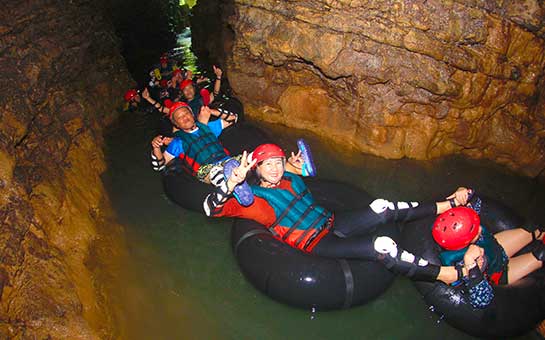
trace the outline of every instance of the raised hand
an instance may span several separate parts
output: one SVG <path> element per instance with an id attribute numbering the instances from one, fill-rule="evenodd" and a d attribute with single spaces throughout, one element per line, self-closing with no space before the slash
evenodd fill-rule
<path id="1" fill-rule="evenodd" d="M 151 142 L 151 144 L 154 149 L 160 149 L 163 144 L 163 136 L 161 135 L 157 135 Z"/>
<path id="2" fill-rule="evenodd" d="M 150 96 L 148 88 L 146 87 L 142 92 L 142 97 L 147 100 L 148 99 L 150 99 Z"/>
<path id="3" fill-rule="evenodd" d="M 466 266 L 469 266 L 475 263 L 481 267 L 484 261 L 484 249 L 474 244 L 471 244 L 464 255 L 464 262 Z"/>
<path id="4" fill-rule="evenodd" d="M 466 205 L 468 201 L 470 190 L 464 187 L 459 187 L 455 192 L 446 198 L 446 199 L 450 199 L 454 198 L 456 202 L 460 205 Z"/>
<path id="5" fill-rule="evenodd" d="M 244 150 L 241 160 L 240 164 L 237 168 L 233 169 L 232 173 L 228 180 L 228 183 L 231 184 L 233 188 L 238 184 L 242 183 L 245 179 L 249 170 L 256 164 L 257 160 L 255 159 L 250 160 L 248 153 Z"/>
<path id="6" fill-rule="evenodd" d="M 215 65 L 213 65 L 213 70 L 217 78 L 217 79 L 221 79 L 223 71 L 218 67 Z"/>
<path id="7" fill-rule="evenodd" d="M 297 154 L 294 154 L 294 152 L 291 152 L 291 156 L 288 158 L 288 162 L 294 166 L 295 167 L 300 169 L 303 166 L 304 160 L 301 155 L 301 150 L 299 150 Z"/>

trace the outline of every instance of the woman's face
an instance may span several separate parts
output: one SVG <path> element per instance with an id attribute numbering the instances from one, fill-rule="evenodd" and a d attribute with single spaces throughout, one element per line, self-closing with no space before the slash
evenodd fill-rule
<path id="1" fill-rule="evenodd" d="M 267 159 L 260 163 L 257 167 L 258 173 L 261 179 L 270 184 L 275 185 L 279 183 L 282 178 L 284 171 L 284 158 L 280 157 L 271 158 Z"/>

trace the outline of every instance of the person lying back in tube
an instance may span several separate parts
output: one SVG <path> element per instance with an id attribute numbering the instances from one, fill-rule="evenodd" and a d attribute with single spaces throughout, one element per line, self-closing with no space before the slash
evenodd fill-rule
<path id="1" fill-rule="evenodd" d="M 139 110 L 150 113 L 158 112 L 164 115 L 170 113 L 167 107 L 159 101 L 153 98 L 150 94 L 148 88 L 146 88 L 142 91 L 135 89 L 130 89 L 125 92 L 124 97 L 125 102 L 128 104 L 128 111 Z M 146 101 L 142 101 L 143 98 Z"/>
<path id="2" fill-rule="evenodd" d="M 207 106 L 214 101 L 215 97 L 219 95 L 221 87 L 221 81 L 223 72 L 220 68 L 213 65 L 213 70 L 216 77 L 214 84 L 213 93 L 211 93 L 206 89 L 202 89 L 198 92 L 196 86 L 191 78 L 186 79 L 180 83 L 180 89 L 182 92 L 184 101 L 186 101 L 191 108 L 194 113 L 198 114 L 203 106 Z M 218 110 L 221 114 L 220 118 L 225 119 L 229 119 L 230 113 L 222 110 Z"/>
<path id="3" fill-rule="evenodd" d="M 170 161 L 179 158 L 186 171 L 202 182 L 215 184 L 221 174 L 226 163 L 235 159 L 241 160 L 242 155 L 232 157 L 223 147 L 218 139 L 223 130 L 234 123 L 237 119 L 221 118 L 210 122 L 211 115 L 219 115 L 219 111 L 203 106 L 199 115 L 199 120 L 196 122 L 191 109 L 186 103 L 178 102 L 169 107 L 170 119 L 175 127 L 174 138 L 170 140 L 161 135 L 155 137 L 152 141 L 152 167 L 159 171 L 163 170 Z M 247 185 L 240 185 L 235 191 L 235 196 L 240 204 L 247 205 L 253 203 L 253 196 Z M 166 142 L 170 142 L 164 151 L 160 150 Z M 301 169 L 291 168 L 296 172 L 302 173 Z"/>
<path id="4" fill-rule="evenodd" d="M 439 280 L 445 283 L 455 285 L 464 284 L 467 288 L 467 292 L 471 305 L 475 308 L 486 308 L 494 299 L 493 286 L 514 283 L 542 267 L 545 256 L 545 246 L 543 239 L 545 228 L 533 228 L 529 226 L 502 231 L 492 235 L 486 228 L 480 224 L 480 218 L 477 212 L 480 208 L 480 199 L 474 195 L 467 206 L 463 206 L 450 209 L 437 217 L 432 228 L 432 235 L 436 243 L 444 249 L 440 254 L 440 259 L 443 266 L 435 266 L 424 261 L 420 263 L 429 269 L 424 271 L 430 275 L 419 275 L 418 280 L 432 281 Z M 540 244 L 530 253 L 514 256 L 524 247 L 536 240 L 541 240 Z M 383 245 L 383 253 L 390 253 L 394 258 L 399 251 L 393 243 Z"/>
<path id="5" fill-rule="evenodd" d="M 150 86 L 155 86 L 158 82 L 164 79 L 169 81 L 172 77 L 174 72 L 179 68 L 173 60 L 169 60 L 168 56 L 165 52 L 160 58 L 159 66 L 158 64 L 150 73 Z"/>
<path id="6" fill-rule="evenodd" d="M 279 240 L 302 251 L 315 255 L 333 258 L 376 260 L 384 256 L 381 252 L 383 244 L 393 242 L 389 237 L 380 236 L 380 225 L 397 221 L 407 221 L 431 215 L 436 215 L 462 203 L 468 191 L 463 187 L 450 196 L 450 201 L 429 203 L 407 202 L 393 202 L 383 199 L 377 199 L 363 209 L 334 213 L 317 204 L 302 179 L 297 175 L 286 170 L 286 157 L 284 151 L 275 144 L 259 145 L 250 155 L 243 154 L 240 164 L 233 161 L 225 167 L 223 175 L 213 183 L 216 187 L 206 198 L 203 204 L 206 215 L 214 217 L 236 217 L 249 219 L 261 224 L 266 228 Z M 234 190 L 245 181 L 250 172 L 257 182 L 250 187 L 255 198 L 250 206 L 243 206 L 231 197 Z M 305 151 L 294 156 L 309 154 L 308 146 Z M 402 266 L 396 262 L 394 266 Z"/>

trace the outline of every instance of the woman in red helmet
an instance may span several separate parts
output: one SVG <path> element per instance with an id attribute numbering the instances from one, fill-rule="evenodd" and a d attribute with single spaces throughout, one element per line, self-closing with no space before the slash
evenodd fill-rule
<path id="1" fill-rule="evenodd" d="M 491 285 L 508 284 L 514 283 L 542 267 L 545 259 L 545 245 L 542 240 L 545 233 L 543 229 L 529 230 L 519 228 L 501 231 L 493 235 L 481 224 L 477 206 L 475 210 L 469 207 L 459 207 L 451 209 L 438 216 L 433 226 L 432 233 L 433 239 L 445 250 L 439 254 L 442 266 L 437 279 L 449 284 L 457 284 L 462 283 L 467 284 L 471 303 L 475 308 L 484 308 L 492 301 L 493 293 Z M 537 239 L 542 241 L 532 252 L 515 256 L 521 249 Z"/>
<path id="2" fill-rule="evenodd" d="M 417 278 L 421 276 L 437 276 L 437 270 L 407 252 L 394 253 L 395 242 L 389 237 L 375 235 L 375 228 L 382 224 L 397 221 L 406 221 L 443 212 L 453 206 L 467 203 L 468 190 L 462 187 L 449 197 L 450 201 L 425 203 L 409 202 L 392 202 L 382 199 L 375 200 L 366 208 L 348 212 L 333 213 L 318 205 L 300 177 L 286 170 L 286 156 L 279 146 L 272 144 L 265 144 L 257 147 L 250 156 L 243 154 L 241 165 L 225 175 L 226 180 L 217 184 L 216 190 L 207 196 L 204 202 L 204 210 L 208 216 L 221 217 L 239 217 L 253 220 L 263 225 L 278 239 L 302 251 L 325 257 L 376 260 L 381 255 L 386 253 L 394 259 L 386 264 L 402 269 L 407 264 L 415 264 L 412 273 Z M 257 183 L 251 186 L 254 196 L 254 201 L 250 206 L 244 207 L 230 197 L 234 187 L 246 179 L 247 174 L 253 167 Z M 301 158 L 301 154 L 293 155 L 287 162 L 295 162 L 295 167 L 313 162 Z"/>

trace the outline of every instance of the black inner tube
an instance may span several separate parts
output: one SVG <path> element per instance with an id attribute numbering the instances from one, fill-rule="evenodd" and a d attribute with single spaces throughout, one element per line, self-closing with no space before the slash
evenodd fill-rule
<path id="1" fill-rule="evenodd" d="M 424 298 L 428 305 L 433 306 L 435 311 L 443 316 L 449 324 L 473 336 L 493 338 L 520 335 L 534 328 L 541 320 L 545 319 L 545 268 L 541 269 L 512 285 L 494 286 L 494 292 L 495 296 L 491 305 L 484 309 L 474 309 L 469 303 L 461 290 L 442 283 L 415 282 L 415 286 Z M 401 241 L 401 245 L 410 252 L 424 257 L 432 263 L 439 265 L 440 261 L 438 256 L 441 250 L 431 237 L 431 227 L 435 218 L 429 218 L 410 223 L 403 229 Z M 519 227 L 523 225 L 524 220 L 503 204 L 490 198 L 482 197 L 481 224 L 494 234 L 500 231 Z M 519 253 L 528 252 L 528 246 Z"/>
<path id="2" fill-rule="evenodd" d="M 277 240 L 261 225 L 250 220 L 236 219 L 232 231 L 232 243 L 234 252 L 242 272 L 255 287 L 273 299 L 292 306 L 303 308 L 315 308 L 321 310 L 341 309 L 369 302 L 386 291 L 393 281 L 394 275 L 380 263 L 373 261 L 366 261 L 326 258 L 304 253 Z M 366 207 L 373 199 L 370 195 L 353 187 L 338 182 L 321 180 L 305 179 L 307 185 L 315 198 L 317 203 L 333 211 L 341 211 Z M 379 227 L 381 235 L 388 235 L 394 238 L 398 236 L 398 227 L 393 224 Z"/>

